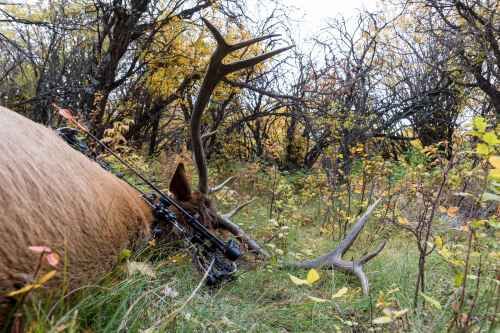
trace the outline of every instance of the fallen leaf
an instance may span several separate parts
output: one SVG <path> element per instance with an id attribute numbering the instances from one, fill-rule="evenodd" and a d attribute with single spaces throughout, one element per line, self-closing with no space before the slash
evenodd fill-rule
<path id="1" fill-rule="evenodd" d="M 490 150 L 488 145 L 483 143 L 479 143 L 476 148 L 476 152 L 480 155 L 486 156 L 487 155 L 490 153 Z"/>
<path id="2" fill-rule="evenodd" d="M 133 261 L 127 263 L 127 268 L 130 275 L 132 275 L 136 273 L 140 273 L 141 274 L 152 278 L 156 278 L 156 274 L 153 269 L 153 268 L 150 264 L 142 262 L 137 262 Z"/>
<path id="3" fill-rule="evenodd" d="M 315 269 L 310 269 L 307 275 L 306 279 L 309 284 L 312 284 L 316 282 L 320 279 L 320 277 L 318 273 Z"/>
<path id="4" fill-rule="evenodd" d="M 52 270 L 44 275 L 40 278 L 38 279 L 36 284 L 40 286 L 41 286 L 50 280 L 55 276 L 57 272 L 56 270 Z"/>
<path id="5" fill-rule="evenodd" d="M 19 295 L 24 294 L 32 290 L 37 288 L 37 286 L 33 284 L 29 284 L 17 290 L 7 293 L 6 296 L 11 297 L 13 297 Z"/>
<path id="6" fill-rule="evenodd" d="M 328 300 L 319 298 L 312 296 L 306 296 L 310 299 L 315 302 L 319 303 L 323 303 L 328 302 Z"/>
<path id="7" fill-rule="evenodd" d="M 500 156 L 494 155 L 489 158 L 489 162 L 493 167 L 495 169 L 500 169 Z"/>
<path id="8" fill-rule="evenodd" d="M 436 238 L 435 236 L 434 243 L 438 249 L 442 249 L 444 244 L 443 239 L 439 236 L 437 236 Z"/>
<path id="9" fill-rule="evenodd" d="M 309 282 L 306 280 L 301 279 L 294 276 L 290 274 L 289 275 L 289 276 L 292 282 L 296 285 L 309 285 Z"/>
<path id="10" fill-rule="evenodd" d="M 392 315 L 392 318 L 399 318 L 405 315 L 409 310 L 407 309 L 402 309 L 404 310 L 394 311 L 393 311 L 391 315 Z"/>
<path id="11" fill-rule="evenodd" d="M 405 217 L 399 217 L 398 219 L 398 223 L 404 225 L 408 225 L 409 223 L 408 219 Z"/>
<path id="12" fill-rule="evenodd" d="M 387 316 L 384 316 L 380 317 L 373 319 L 373 324 L 378 325 L 380 325 L 390 323 L 394 320 L 393 319 Z"/>
<path id="13" fill-rule="evenodd" d="M 348 291 L 348 288 L 346 287 L 344 287 L 340 289 L 331 297 L 333 298 L 331 299 L 340 298 L 345 295 Z"/>

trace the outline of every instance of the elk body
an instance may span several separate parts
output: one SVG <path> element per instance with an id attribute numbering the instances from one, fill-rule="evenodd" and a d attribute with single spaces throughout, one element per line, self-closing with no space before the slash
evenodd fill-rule
<path id="1" fill-rule="evenodd" d="M 93 282 L 97 276 L 110 269 L 115 262 L 121 250 L 136 246 L 148 237 L 153 218 L 150 208 L 134 189 L 68 145 L 53 131 L 5 108 L 0 107 L 0 289 L 0 296 L 29 282 L 40 256 L 30 251 L 29 246 L 48 246 L 57 250 L 66 260 L 70 287 Z"/>
<path id="2" fill-rule="evenodd" d="M 47 246 L 58 251 L 63 259 L 61 265 L 67 273 L 59 275 L 59 279 L 52 279 L 49 285 L 56 285 L 64 274 L 71 288 L 91 283 L 114 266 L 122 249 L 136 247 L 148 240 L 154 219 L 151 209 L 136 190 L 69 146 L 51 130 L 5 108 L 0 107 L 0 328 L 3 323 L 7 303 L 11 301 L 5 294 L 30 282 L 40 257 L 30 250 L 29 246 Z M 227 214 L 218 215 L 207 195 L 222 187 L 208 188 L 206 160 L 201 142 L 200 123 L 203 112 L 215 87 L 228 74 L 257 64 L 289 48 L 284 48 L 229 64 L 222 63 L 223 58 L 230 53 L 276 35 L 260 37 L 235 44 L 228 44 L 214 26 L 204 20 L 217 43 L 217 47 L 211 59 L 198 96 L 191 121 L 191 130 L 194 156 L 200 179 L 198 192 L 192 192 L 181 163 L 170 182 L 170 189 L 180 205 L 191 213 L 200 217 L 200 222 L 209 228 L 225 228 L 246 244 L 249 250 L 266 255 L 265 251 L 229 218 L 250 202 L 242 204 Z M 182 222 L 182 215 L 177 218 Z"/>
<path id="3" fill-rule="evenodd" d="M 151 208 L 134 188 L 105 170 L 98 164 L 72 148 L 52 130 L 34 122 L 6 108 L 0 106 L 0 297 L 30 282 L 41 255 L 30 251 L 29 246 L 47 246 L 58 252 L 64 260 L 60 265 L 68 271 L 52 281 L 49 285 L 58 285 L 64 276 L 71 288 L 92 283 L 115 265 L 121 251 L 125 249 L 134 249 L 148 241 L 154 220 Z M 171 180 L 170 189 L 179 203 L 189 211 L 200 216 L 200 222 L 210 228 L 215 227 L 217 215 L 210 200 L 198 192 L 192 193 L 182 164 L 180 164 Z M 2 308 L 7 309 L 8 298 L 0 299 L 0 325 L 2 322 Z"/>

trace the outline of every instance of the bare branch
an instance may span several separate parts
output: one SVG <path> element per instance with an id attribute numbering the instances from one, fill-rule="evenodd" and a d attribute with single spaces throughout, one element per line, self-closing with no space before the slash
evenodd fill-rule
<path id="1" fill-rule="evenodd" d="M 272 92 L 267 90 L 254 87 L 245 82 L 235 81 L 227 79 L 222 80 L 228 84 L 235 87 L 241 88 L 245 88 L 258 93 L 272 98 L 279 99 L 289 99 L 294 101 L 301 102 L 302 100 L 303 99 L 290 95 L 284 95 Z"/>
<path id="2" fill-rule="evenodd" d="M 236 44 L 231 45 L 230 48 L 231 52 L 234 51 L 244 48 L 264 40 L 280 36 L 279 34 L 272 34 L 260 37 L 259 37 L 241 42 Z"/>

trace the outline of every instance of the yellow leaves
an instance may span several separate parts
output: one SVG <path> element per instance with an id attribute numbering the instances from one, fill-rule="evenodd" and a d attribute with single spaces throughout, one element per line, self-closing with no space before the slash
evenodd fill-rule
<path id="1" fill-rule="evenodd" d="M 487 144 L 483 143 L 479 143 L 476 148 L 476 153 L 480 155 L 485 156 L 489 155 L 490 151 L 489 146 Z"/>
<path id="2" fill-rule="evenodd" d="M 306 279 L 309 284 L 312 284 L 316 282 L 320 279 L 320 277 L 318 273 L 315 269 L 310 269 L 308 273 Z"/>
<path id="3" fill-rule="evenodd" d="M 342 288 L 338 290 L 335 294 L 333 294 L 331 298 L 332 300 L 336 299 L 341 298 L 347 294 L 349 289 L 346 287 L 342 287 Z M 329 301 L 330 300 L 315 297 L 313 296 L 307 296 L 309 299 L 315 302 L 320 303 L 324 303 Z M 303 281 L 305 280 L 300 280 Z"/>
<path id="4" fill-rule="evenodd" d="M 459 208 L 457 207 L 449 207 L 446 212 L 449 217 L 455 217 L 457 214 L 459 210 Z"/>
<path id="5" fill-rule="evenodd" d="M 423 148 L 423 146 L 420 140 L 421 139 L 414 139 L 416 140 L 411 140 L 410 143 L 412 146 L 418 150 L 422 150 Z"/>
<path id="6" fill-rule="evenodd" d="M 489 162 L 493 167 L 494 168 L 490 170 L 488 177 L 496 181 L 500 181 L 500 156 L 496 155 L 494 155 L 489 158 Z"/>
<path id="7" fill-rule="evenodd" d="M 399 318 L 405 315 L 408 311 L 408 309 L 399 310 L 395 310 L 390 308 L 386 308 L 382 310 L 385 315 L 374 319 L 372 322 L 376 325 L 381 325 L 393 322 L 394 320 Z"/>
<path id="8" fill-rule="evenodd" d="M 373 319 L 373 324 L 378 325 L 380 325 L 390 323 L 394 320 L 387 316 L 383 316 L 381 317 L 380 317 Z"/>
<path id="9" fill-rule="evenodd" d="M 437 236 L 436 238 L 435 236 L 434 243 L 439 250 L 443 249 L 444 243 L 443 239 L 439 236 Z"/>
<path id="10" fill-rule="evenodd" d="M 309 299 L 315 302 L 319 303 L 323 303 L 328 302 L 328 300 L 319 298 L 312 296 L 307 296 Z"/>
<path id="11" fill-rule="evenodd" d="M 56 270 L 51 270 L 53 271 L 50 271 L 44 275 L 39 279 L 38 278 L 37 284 L 40 287 L 47 282 L 53 278 L 56 274 L 57 273 Z"/>
<path id="12" fill-rule="evenodd" d="M 306 281 L 308 280 L 301 279 L 294 276 L 290 274 L 289 275 L 289 276 L 292 282 L 296 285 L 308 285 L 310 284 Z"/>
<path id="13" fill-rule="evenodd" d="M 34 283 L 32 284 L 28 284 L 21 288 L 17 290 L 7 293 L 6 296 L 11 297 L 12 297 L 25 294 L 31 291 L 32 290 L 37 289 L 41 287 L 55 276 L 57 272 L 56 270 L 52 270 L 47 273 L 40 278 Z"/>
<path id="14" fill-rule="evenodd" d="M 332 299 L 340 298 L 347 294 L 348 290 L 348 288 L 346 287 L 344 287 L 340 289 L 333 295 L 332 294 Z"/>
<path id="15" fill-rule="evenodd" d="M 407 218 L 405 217 L 399 217 L 398 219 L 398 223 L 402 225 L 409 225 L 409 222 Z"/>
<path id="16" fill-rule="evenodd" d="M 118 257 L 118 262 L 122 262 L 126 260 L 131 257 L 132 253 L 131 250 L 127 249 L 125 249 L 121 251 Z"/>
<path id="17" fill-rule="evenodd" d="M 440 256 L 446 261 L 453 266 L 458 267 L 462 267 L 466 264 L 465 263 L 464 261 L 460 259 L 456 259 L 456 255 L 455 254 L 451 252 L 449 248 L 443 244 L 442 244 L 440 248 L 436 242 L 437 251 Z"/>
<path id="18" fill-rule="evenodd" d="M 474 117 L 473 122 L 473 128 L 479 132 L 483 132 L 486 130 L 487 124 L 485 118 L 481 117 L 477 116 L 479 117 Z"/>
<path id="19" fill-rule="evenodd" d="M 320 279 L 320 277 L 318 273 L 315 269 L 310 269 L 307 275 L 305 280 L 303 279 L 298 278 L 290 274 L 289 275 L 290 278 L 292 282 L 296 285 L 307 285 L 311 286 Z"/>
<path id="20" fill-rule="evenodd" d="M 482 140 L 486 143 L 491 146 L 493 146 L 500 143 L 499 139 L 497 138 L 496 134 L 491 131 L 490 132 L 486 132 L 482 137 Z"/>
<path id="21" fill-rule="evenodd" d="M 494 155 L 489 158 L 489 162 L 493 167 L 495 169 L 500 169 L 500 156 Z"/>
<path id="22" fill-rule="evenodd" d="M 457 207 L 451 207 L 447 208 L 442 206 L 439 206 L 438 209 L 439 212 L 443 214 L 447 214 L 450 218 L 454 217 L 458 214 L 459 208 Z"/>

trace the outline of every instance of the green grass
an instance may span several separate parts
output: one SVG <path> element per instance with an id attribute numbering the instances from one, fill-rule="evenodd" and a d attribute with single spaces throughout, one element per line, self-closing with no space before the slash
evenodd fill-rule
<path id="1" fill-rule="evenodd" d="M 358 282 L 353 276 L 327 270 L 320 270 L 321 280 L 311 287 L 294 285 L 289 278 L 289 273 L 303 278 L 307 272 L 299 270 L 285 270 L 280 268 L 280 259 L 266 264 L 261 263 L 247 270 L 241 270 L 238 279 L 217 289 L 202 288 L 185 308 L 173 319 L 163 322 L 158 326 L 165 330 L 179 332 L 205 331 L 210 332 L 331 332 L 336 326 L 340 330 L 351 329 L 346 323 L 350 321 L 366 328 L 370 321 L 370 310 L 373 318 L 379 316 L 380 312 L 375 306 L 379 292 L 399 288 L 398 292 L 394 293 L 394 299 L 401 308 L 411 308 L 415 280 L 416 252 L 407 240 L 401 238 L 391 240 L 380 256 L 369 263 L 366 268 L 371 284 L 371 297 L 362 296 Z M 82 292 L 69 303 L 60 304 L 52 312 L 52 318 L 47 320 L 47 313 L 54 304 L 40 304 L 35 301 L 27 310 L 28 319 L 36 323 L 35 332 L 44 332 L 52 328 L 80 331 L 86 328 L 96 332 L 115 332 L 122 326 L 129 332 L 138 332 L 148 328 L 162 318 L 166 318 L 184 303 L 198 283 L 200 278 L 187 259 L 181 262 L 173 263 L 165 259 L 153 262 L 157 272 L 156 280 L 139 275 L 128 277 L 117 268 L 115 273 L 98 287 L 90 287 Z M 316 238 L 314 226 L 290 234 L 290 248 L 297 252 L 302 248 L 310 248 L 310 239 Z M 346 285 L 350 291 L 346 297 L 326 303 L 315 303 L 306 296 L 330 299 L 333 294 Z M 333 248 L 336 242 L 321 237 L 315 244 L 313 252 L 320 253 Z M 433 275 L 438 275 L 445 265 L 437 257 L 428 264 Z M 432 294 L 438 293 L 441 286 L 439 279 L 432 279 L 436 282 L 429 286 Z M 175 297 L 168 297 L 163 294 L 164 287 L 170 287 L 179 294 Z M 347 252 L 346 258 L 359 256 L 362 251 L 361 246 L 356 246 L 357 251 Z M 418 315 L 411 314 L 410 320 L 422 325 L 427 323 L 418 323 Z M 363 245 L 363 237 L 357 241 Z M 246 220 L 242 224 L 248 224 L 252 221 Z M 146 260 L 144 256 L 136 260 Z"/>
<path id="2" fill-rule="evenodd" d="M 118 267 L 98 285 L 89 287 L 63 300 L 48 300 L 36 297 L 25 305 L 25 317 L 32 332 L 62 331 L 69 332 L 117 332 L 121 327 L 123 332 L 163 332 L 350 332 L 379 331 L 436 332 L 445 331 L 452 314 L 450 307 L 446 305 L 453 291 L 453 273 L 448 266 L 436 253 L 427 258 L 426 293 L 438 301 L 444 308 L 439 310 L 427 304 L 414 310 L 413 302 L 418 256 L 415 244 L 408 235 L 389 226 L 376 226 L 376 219 L 370 221 L 350 251 L 345 254 L 345 259 L 357 258 L 373 248 L 385 237 L 390 241 L 382 253 L 366 265 L 365 270 L 370 281 L 370 296 L 363 296 L 358 280 L 352 275 L 324 269 L 320 270 L 320 280 L 312 286 L 296 286 L 290 281 L 289 273 L 304 279 L 308 271 L 282 268 L 282 263 L 295 260 L 299 256 L 304 259 L 319 255 L 334 248 L 339 241 L 319 233 L 321 220 L 317 213 L 317 203 L 313 202 L 301 208 L 303 213 L 314 218 L 311 224 L 290 223 L 289 233 L 282 239 L 273 238 L 272 243 L 284 250 L 284 254 L 275 256 L 267 262 L 250 262 L 242 265 L 237 279 L 217 289 L 202 287 L 189 303 L 185 304 L 202 277 L 194 270 L 186 253 L 174 262 L 167 256 L 152 258 L 151 251 L 137 255 L 129 260 L 149 262 L 155 269 L 156 279 L 139 274 L 128 276 L 124 271 L 124 264 Z M 269 239 L 271 232 L 268 213 L 269 200 L 261 198 L 234 220 L 259 240 Z M 381 294 L 393 309 L 409 309 L 406 316 L 387 326 L 372 326 L 372 319 L 383 315 L 380 307 L 376 306 Z M 350 288 L 345 296 L 332 300 L 331 296 L 344 287 Z M 479 304 L 477 312 L 491 311 L 487 304 Z M 325 303 L 315 303 L 308 296 L 326 299 Z M 165 288 L 175 291 L 175 295 L 165 295 Z M 487 293 L 488 289 L 483 287 L 481 293 Z"/>

